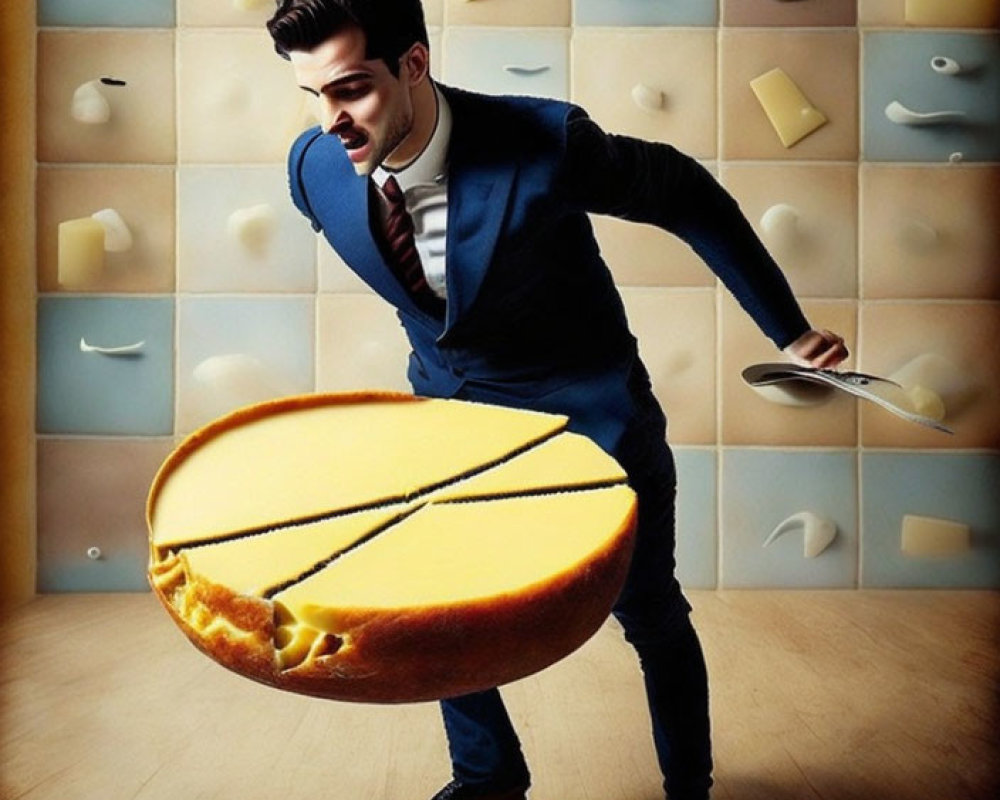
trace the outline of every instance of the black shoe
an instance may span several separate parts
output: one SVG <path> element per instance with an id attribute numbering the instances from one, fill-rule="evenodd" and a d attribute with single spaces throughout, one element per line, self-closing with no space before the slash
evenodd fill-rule
<path id="1" fill-rule="evenodd" d="M 464 784 L 458 780 L 452 780 L 430 800 L 526 800 L 527 782 L 511 787 L 499 787 L 489 784 L 479 786 L 475 785 Z"/>

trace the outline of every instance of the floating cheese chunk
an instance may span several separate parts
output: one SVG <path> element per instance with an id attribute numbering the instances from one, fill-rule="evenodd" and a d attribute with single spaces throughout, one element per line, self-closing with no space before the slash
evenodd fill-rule
<path id="1" fill-rule="evenodd" d="M 904 18 L 907 25 L 937 27 L 994 27 L 1000 24 L 1000 0 L 949 0 L 945 3 L 940 0 L 905 0 Z"/>
<path id="2" fill-rule="evenodd" d="M 57 272 L 59 284 L 66 288 L 85 288 L 91 286 L 101 279 L 104 266 L 105 240 L 105 227 L 96 219 L 88 217 L 61 222 L 58 226 L 58 259 Z"/>
<path id="3" fill-rule="evenodd" d="M 828 122 L 827 117 L 818 109 L 814 107 L 788 75 L 781 68 L 776 68 L 751 80 L 750 85 L 784 147 L 789 148 Z"/>
<path id="4" fill-rule="evenodd" d="M 540 670 L 579 647 L 603 623 L 621 588 L 631 555 L 636 505 L 621 468 L 588 439 L 567 431 L 564 417 L 463 402 L 383 393 L 289 398 L 236 411 L 190 436 L 164 463 L 149 494 L 150 580 L 157 595 L 192 642 L 220 663 L 248 677 L 288 690 L 344 700 L 395 702 L 437 699 L 495 686 Z"/>
<path id="5" fill-rule="evenodd" d="M 970 530 L 967 525 L 949 520 L 912 515 L 905 515 L 903 519 L 901 549 L 904 554 L 917 557 L 952 556 L 966 552 L 970 546 Z"/>

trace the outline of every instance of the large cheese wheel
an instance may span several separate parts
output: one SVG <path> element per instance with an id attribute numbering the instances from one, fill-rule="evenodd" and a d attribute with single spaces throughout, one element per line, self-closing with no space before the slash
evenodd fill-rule
<path id="1" fill-rule="evenodd" d="M 436 699 L 496 686 L 542 669 L 580 646 L 602 624 L 620 590 L 632 552 L 636 499 L 617 463 L 586 438 L 567 431 L 564 417 L 452 400 L 424 399 L 403 394 L 373 393 L 298 396 L 241 409 L 190 435 L 166 460 L 155 479 L 148 500 L 151 586 L 193 644 L 223 665 L 253 679 L 291 691 L 344 700 L 399 702 Z"/>

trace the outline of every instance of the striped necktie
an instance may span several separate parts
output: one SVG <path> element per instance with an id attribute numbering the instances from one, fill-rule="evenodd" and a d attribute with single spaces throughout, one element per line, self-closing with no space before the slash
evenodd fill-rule
<path id="1" fill-rule="evenodd" d="M 404 195 L 395 177 L 391 175 L 383 186 L 383 193 L 388 203 L 388 215 L 385 221 L 385 242 L 387 249 L 387 259 L 396 276 L 423 309 L 439 315 L 443 312 L 444 302 L 428 286 L 421 264 L 415 241 L 413 220 L 406 208 Z"/>

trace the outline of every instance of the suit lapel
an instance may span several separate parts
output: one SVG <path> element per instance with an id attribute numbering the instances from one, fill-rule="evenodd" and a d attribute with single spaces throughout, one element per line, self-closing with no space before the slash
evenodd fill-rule
<path id="1" fill-rule="evenodd" d="M 446 273 L 449 299 L 447 321 L 448 328 L 471 306 L 477 295 L 490 265 L 504 218 L 515 170 L 509 168 L 495 171 L 472 171 L 456 170 L 453 181 L 449 178 L 448 223 L 446 243 Z"/>
<path id="2" fill-rule="evenodd" d="M 446 329 L 451 327 L 471 306 L 477 296 L 492 260 L 500 232 L 504 222 L 517 167 L 510 159 L 489 159 L 488 135 L 478 129 L 474 95 L 441 87 L 452 109 L 453 120 L 452 139 L 449 147 L 448 190 L 448 225 L 446 239 L 446 274 L 448 289 L 448 303 Z"/>
<path id="3" fill-rule="evenodd" d="M 369 183 L 367 178 L 356 174 L 340 148 L 339 142 L 332 136 L 321 136 L 314 147 L 330 148 L 327 154 L 317 153 L 315 163 L 334 166 L 329 177 L 310 172 L 307 188 L 313 207 L 323 211 L 321 221 L 324 234 L 340 257 L 354 269 L 363 280 L 390 303 L 413 313 L 421 313 L 409 292 L 401 285 L 386 262 L 373 232 L 370 215 L 377 212 L 370 208 Z"/>

